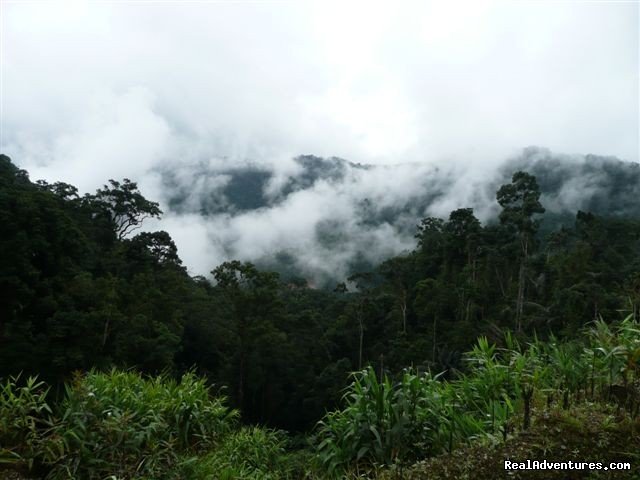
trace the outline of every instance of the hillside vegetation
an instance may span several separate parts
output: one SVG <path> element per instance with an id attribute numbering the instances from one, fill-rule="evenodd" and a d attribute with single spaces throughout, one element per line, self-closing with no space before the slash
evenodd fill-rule
<path id="1" fill-rule="evenodd" d="M 52 479 L 81 478 L 136 479 L 203 479 L 459 478 L 495 478 L 497 472 L 510 479 L 512 475 L 502 469 L 504 459 L 588 462 L 628 462 L 633 468 L 612 478 L 631 478 L 639 472 L 637 463 L 640 444 L 640 325 L 629 318 L 611 327 L 601 320 L 586 331 L 583 338 L 565 342 L 536 340 L 523 347 L 507 332 L 502 348 L 489 344 L 483 336 L 465 358 L 466 368 L 447 381 L 428 373 L 405 372 L 395 380 L 370 368 L 354 374 L 354 380 L 344 395 L 341 408 L 326 415 L 308 439 L 298 446 L 284 433 L 260 427 L 242 427 L 238 420 L 238 412 L 227 407 L 224 397 L 212 395 L 203 380 L 187 373 L 178 382 L 163 375 L 146 379 L 136 372 L 79 373 L 67 386 L 61 400 L 50 404 L 46 385 L 34 379 L 9 378 L 0 389 L 0 462 L 15 470 Z M 582 478 L 590 473 L 596 478 L 603 472 L 516 472 L 517 478 Z"/>
<path id="2" fill-rule="evenodd" d="M 307 278 L 286 278 L 239 260 L 211 266 L 211 277 L 190 277 L 168 232 L 139 230 L 145 219 L 161 217 L 160 205 L 144 197 L 133 180 L 110 181 L 94 194 L 80 195 L 72 184 L 33 182 L 5 156 L 0 156 L 0 372 L 3 384 L 0 408 L 0 459 L 9 469 L 42 478 L 343 478 L 350 475 L 431 477 L 452 478 L 500 469 L 499 457 L 523 453 L 566 458 L 558 449 L 581 452 L 591 459 L 600 450 L 610 458 L 638 465 L 637 448 L 640 293 L 640 212 L 626 195 L 618 211 L 574 211 L 570 223 L 547 211 L 537 176 L 552 185 L 559 168 L 517 170 L 496 187 L 496 220 L 482 224 L 471 207 L 453 210 L 447 218 L 416 218 L 416 248 L 366 270 L 354 270 L 330 288 L 311 288 Z M 627 191 L 627 176 L 606 173 Z"/>

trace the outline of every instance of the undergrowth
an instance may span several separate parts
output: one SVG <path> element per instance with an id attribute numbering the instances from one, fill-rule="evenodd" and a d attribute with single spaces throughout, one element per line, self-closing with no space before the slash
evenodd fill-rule
<path id="1" fill-rule="evenodd" d="M 504 459 L 534 459 L 586 461 L 628 461 L 638 468 L 640 445 L 640 327 L 630 317 L 618 324 L 594 323 L 579 340 L 561 342 L 554 338 L 523 343 L 507 332 L 500 346 L 481 338 L 465 357 L 466 367 L 463 372 L 449 372 L 449 381 L 426 372 L 405 371 L 398 379 L 378 374 L 371 368 L 355 373 L 340 410 L 328 413 L 312 434 L 308 447 L 295 449 L 286 433 L 257 426 L 241 426 L 238 412 L 228 407 L 224 397 L 212 395 L 204 380 L 188 372 L 179 381 L 168 376 L 145 377 L 133 371 L 90 372 L 76 375 L 66 388 L 63 401 L 52 405 L 47 402 L 48 386 L 34 378 L 9 378 L 0 383 L 0 467 L 45 479 L 172 480 L 238 479 L 291 480 L 342 478 L 414 478 L 575 478 L 570 476 L 520 476 L 503 472 Z M 591 472 L 593 478 L 607 478 Z"/>

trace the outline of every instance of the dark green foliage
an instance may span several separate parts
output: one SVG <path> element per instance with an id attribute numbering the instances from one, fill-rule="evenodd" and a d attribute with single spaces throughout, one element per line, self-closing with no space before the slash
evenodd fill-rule
<path id="1" fill-rule="evenodd" d="M 240 210 L 251 210 L 259 208 L 265 204 L 265 200 L 264 191 L 266 184 L 272 176 L 271 172 L 258 170 L 254 171 L 250 170 L 237 170 L 230 172 L 231 178 L 224 188 L 224 194 L 230 203 Z"/>
<path id="2" fill-rule="evenodd" d="M 131 233 L 147 217 L 161 214 L 156 203 L 145 199 L 133 181 L 113 181 L 93 195 L 78 196 L 74 186 L 60 183 L 33 182 L 4 155 L 0 161 L 0 376 L 37 374 L 52 385 L 56 396 L 75 370 L 108 370 L 112 367 L 134 367 L 146 373 L 166 372 L 175 377 L 193 368 L 227 393 L 232 406 L 242 409 L 244 421 L 297 431 L 307 430 L 338 402 L 351 372 L 371 366 L 375 372 L 393 376 L 407 367 L 443 372 L 449 380 L 466 367 L 463 354 L 481 334 L 490 342 L 501 341 L 501 329 L 515 327 L 521 343 L 535 334 L 542 338 L 572 336 L 591 320 L 621 318 L 629 312 L 639 318 L 640 221 L 626 209 L 627 216 L 609 217 L 578 211 L 570 223 L 549 233 L 536 228 L 544 216 L 539 205 L 571 177 L 566 171 L 557 186 L 550 173 L 539 182 L 523 170 L 498 190 L 503 209 L 500 223 L 481 224 L 470 208 L 456 209 L 445 219 L 426 217 L 417 228 L 417 248 L 375 266 L 357 255 L 352 265 L 359 273 L 338 282 L 341 288 L 314 289 L 306 278 L 280 277 L 246 262 L 230 261 L 213 269 L 212 278 L 190 277 L 182 265 L 176 246 L 166 231 Z M 298 162 L 302 168 L 296 190 L 319 180 L 338 181 L 352 168 L 365 168 L 340 161 L 303 157 Z M 344 227 L 329 220 L 317 228 L 326 245 L 343 242 Z M 397 212 L 379 209 L 370 199 L 361 203 L 372 222 L 391 222 Z M 616 177 L 627 194 L 631 186 L 609 168 L 605 173 L 609 185 Z M 293 275 L 296 261 L 284 251 L 279 256 Z M 263 186 L 267 178 L 250 177 Z"/>
<path id="3" fill-rule="evenodd" d="M 175 354 L 179 351 L 183 324 L 182 303 L 189 295 L 191 280 L 180 265 L 175 246 L 166 232 L 145 233 L 125 239 L 146 218 L 160 215 L 157 204 L 146 200 L 131 181 L 113 182 L 93 196 L 78 197 L 74 187 L 64 184 L 31 183 L 26 174 L 13 166 L 8 158 L 3 156 L 0 183 L 0 211 L 2 230 L 0 241 L 0 346 L 0 376 L 20 372 L 37 373 L 50 380 L 60 380 L 74 370 L 113 365 L 135 365 L 147 371 L 157 371 L 173 367 Z"/>
<path id="4" fill-rule="evenodd" d="M 372 367 L 355 375 L 354 382 L 343 398 L 345 405 L 343 410 L 330 413 L 319 424 L 317 449 L 321 460 L 329 472 L 340 472 L 344 466 L 354 461 L 367 465 L 378 463 L 388 465 L 416 458 L 432 447 L 434 437 L 438 436 L 441 427 L 436 414 L 443 406 L 438 386 L 431 386 L 436 381 L 429 375 L 417 375 L 406 372 L 397 383 L 393 382 L 386 376 L 379 381 Z"/>
<path id="5" fill-rule="evenodd" d="M 179 452 L 187 450 L 202 450 L 214 444 L 233 429 L 237 413 L 225 407 L 223 398 L 212 398 L 203 380 L 195 378 L 192 374 L 185 374 L 179 382 L 161 376 L 146 380 L 138 374 L 113 371 L 106 374 L 90 373 L 76 379 L 67 389 L 66 397 L 60 407 L 60 419 L 53 433 L 63 440 L 67 454 L 64 462 L 53 467 L 53 478 L 79 478 L 104 477 L 111 474 L 121 478 L 133 475 L 159 477 L 176 463 Z"/>
<path id="6" fill-rule="evenodd" d="M 481 336 L 472 350 L 465 355 L 465 373 L 460 372 L 449 381 L 440 381 L 427 374 L 417 375 L 406 372 L 395 382 L 386 376 L 379 380 L 377 374 L 370 368 L 356 375 L 354 381 L 343 397 L 343 409 L 329 413 L 318 425 L 317 440 L 318 455 L 328 471 L 340 475 L 349 470 L 370 470 L 377 465 L 394 465 L 400 469 L 409 460 L 415 460 L 455 449 L 474 440 L 483 440 L 490 443 L 505 442 L 510 432 L 529 429 L 537 420 L 531 414 L 534 402 L 543 403 L 544 397 L 562 399 L 558 404 L 565 410 L 581 401 L 618 403 L 618 413 L 623 409 L 632 421 L 640 412 L 640 325 L 629 317 L 612 327 L 601 321 L 589 328 L 579 340 L 542 342 L 536 339 L 524 347 L 508 332 L 501 348 Z"/>
<path id="7" fill-rule="evenodd" d="M 244 427 L 225 437 L 221 444 L 211 453 L 185 465 L 181 470 L 182 478 L 197 479 L 203 480 L 212 478 L 254 480 L 296 480 L 305 478 L 304 469 L 292 463 L 286 453 L 287 439 L 283 432 L 274 431 L 256 427 Z"/>
<path id="8" fill-rule="evenodd" d="M 148 218 L 159 217 L 162 213 L 157 202 L 148 201 L 139 191 L 136 183 L 125 178 L 122 183 L 114 180 L 109 180 L 110 186 L 105 185 L 102 189 L 97 190 L 96 195 L 87 197 L 87 201 L 93 203 L 97 210 L 102 210 L 112 224 L 118 239 L 121 240 L 135 230 L 140 228 L 143 221 Z"/>
<path id="9" fill-rule="evenodd" d="M 502 225 L 506 227 L 515 237 L 519 248 L 519 271 L 518 275 L 515 320 L 517 331 L 521 331 L 525 297 L 527 271 L 529 260 L 530 252 L 535 247 L 534 242 L 540 221 L 533 216 L 544 213 L 544 209 L 539 201 L 540 191 L 535 177 L 525 172 L 519 171 L 513 175 L 512 182 L 501 187 L 497 193 L 497 200 L 502 208 L 499 218 Z"/>
<path id="10" fill-rule="evenodd" d="M 426 480 L 430 479 L 447 480 L 484 480 L 507 479 L 530 480 L 638 479 L 637 463 L 640 446 L 640 418 L 633 419 L 615 414 L 615 410 L 605 404 L 584 403 L 567 410 L 553 408 L 547 411 L 535 410 L 536 422 L 529 431 L 516 434 L 508 442 L 492 443 L 480 442 L 422 461 L 403 471 L 403 480 Z M 623 462 L 630 464 L 631 470 L 603 471 L 575 469 L 571 470 L 542 469 L 538 470 L 504 470 L 504 459 L 515 461 L 522 459 L 540 459 L 549 462 L 601 462 L 605 464 Z M 382 480 L 393 480 L 398 478 L 397 471 L 389 470 L 378 478 Z"/>
<path id="11" fill-rule="evenodd" d="M 327 414 L 316 432 L 317 459 L 309 452 L 293 452 L 284 433 L 257 427 L 237 427 L 237 412 L 225 406 L 223 397 L 211 397 L 204 381 L 186 373 L 179 382 L 164 376 L 145 378 L 138 373 L 115 371 L 77 375 L 67 387 L 63 400 L 52 407 L 46 400 L 47 388 L 32 377 L 22 386 L 16 378 L 4 383 L 0 392 L 0 460 L 3 464 L 48 478 L 206 479 L 211 478 L 247 479 L 362 478 L 362 474 L 388 478 L 387 474 L 419 479 L 424 467 L 413 462 L 445 452 L 455 455 L 457 450 L 476 452 L 479 471 L 488 472 L 491 452 L 532 452 L 547 458 L 559 447 L 571 452 L 597 453 L 596 447 L 617 445 L 616 459 L 633 460 L 633 445 L 620 444 L 620 434 L 632 441 L 637 436 L 640 386 L 640 325 L 630 317 L 612 326 L 600 321 L 591 326 L 580 339 L 562 342 L 534 340 L 524 347 L 508 332 L 499 347 L 481 336 L 474 348 L 464 356 L 465 369 L 448 382 L 426 374 L 403 373 L 396 381 L 369 368 L 357 374 L 344 397 L 344 409 Z M 494 469 L 501 466 L 502 458 L 492 458 Z M 466 461 L 448 468 L 469 468 Z M 530 437 L 518 434 L 531 428 Z M 437 459 L 433 468 L 444 468 Z M 564 438 L 554 434 L 564 430 Z"/>
<path id="12" fill-rule="evenodd" d="M 19 377 L 11 377 L 0 386 L 0 464 L 18 464 L 23 463 L 29 470 L 33 469 L 37 462 L 44 460 L 49 452 L 47 442 L 42 438 L 52 425 L 50 420 L 52 412 L 46 399 L 49 389 L 34 377 L 27 378 L 25 382 L 21 382 Z"/>
<path id="13" fill-rule="evenodd" d="M 45 399 L 46 393 L 42 383 L 29 378 L 25 386 L 19 387 L 14 379 L 4 384 L 0 401 L 0 457 L 18 466 L 24 464 L 30 471 L 35 467 L 52 479 L 75 478 L 170 478 L 168 472 L 180 464 L 180 454 L 189 452 L 193 454 L 216 445 L 234 430 L 238 413 L 226 407 L 222 397 L 212 398 L 204 381 L 186 373 L 178 382 L 162 376 L 145 380 L 139 373 L 112 371 L 108 373 L 90 373 L 77 377 L 67 386 L 64 400 L 52 411 Z"/>
<path id="14" fill-rule="evenodd" d="M 227 408 L 224 397 L 212 397 L 203 380 L 187 373 L 178 382 L 164 376 L 144 378 L 138 373 L 112 370 L 108 373 L 91 373 L 77 377 L 67 386 L 64 400 L 51 408 L 46 400 L 47 390 L 43 383 L 31 378 L 21 387 L 18 379 L 7 380 L 0 391 L 0 475 L 4 474 L 3 466 L 51 479 L 84 478 L 153 479 L 266 479 L 297 480 L 313 477 L 313 459 L 309 452 L 289 452 L 289 440 L 283 432 L 257 427 L 240 427 L 237 422 L 238 412 Z"/>
<path id="15" fill-rule="evenodd" d="M 497 193 L 497 200 L 503 209 L 499 216 L 501 222 L 517 231 L 521 236 L 526 235 L 531 236 L 535 234 L 537 227 L 537 221 L 532 217 L 536 214 L 544 213 L 545 210 L 540 203 L 540 190 L 535 177 L 523 171 L 518 171 L 513 175 L 511 183 L 502 186 Z"/>
<path id="16" fill-rule="evenodd" d="M 391 226 L 396 233 L 406 237 L 413 234 L 417 221 L 444 200 L 451 201 L 457 197 L 449 194 L 459 179 L 459 173 L 447 168 L 426 169 L 416 164 L 415 171 L 421 186 L 411 192 L 397 192 L 390 184 L 390 190 L 396 192 L 388 198 L 378 199 L 366 188 L 369 172 L 393 171 L 393 167 L 354 164 L 338 158 L 326 158 L 307 155 L 293 159 L 297 166 L 285 172 L 260 165 L 233 168 L 228 163 L 206 162 L 175 165 L 161 172 L 171 210 L 178 213 L 196 213 L 204 216 L 240 214 L 248 209 L 257 210 L 275 208 L 297 191 L 309 191 L 320 183 L 353 194 L 353 221 L 341 221 L 328 215 L 318 226 L 318 240 L 345 253 L 352 252 L 345 261 L 350 273 L 373 268 L 370 250 L 381 251 L 374 244 L 363 242 L 371 228 Z M 511 183 L 514 172 L 521 171 L 536 177 L 540 192 L 540 202 L 547 211 L 539 220 L 540 240 L 563 226 L 572 227 L 577 210 L 589 211 L 597 215 L 630 219 L 640 216 L 640 165 L 612 158 L 590 155 L 583 157 L 557 155 L 541 148 L 531 147 L 523 150 L 517 157 L 507 160 L 493 176 L 487 170 L 480 179 L 464 179 L 474 205 L 488 207 L 494 202 L 496 192 L 502 185 Z M 275 260 L 276 252 L 270 252 L 258 260 L 261 267 L 277 271 L 285 278 L 308 275 L 310 269 L 302 262 L 290 262 L 286 254 Z M 318 273 L 314 273 L 315 284 L 326 287 L 344 280 L 329 272 Z M 362 184 L 365 188 L 351 188 L 351 181 Z M 396 168 L 412 171 L 410 166 L 404 165 Z"/>

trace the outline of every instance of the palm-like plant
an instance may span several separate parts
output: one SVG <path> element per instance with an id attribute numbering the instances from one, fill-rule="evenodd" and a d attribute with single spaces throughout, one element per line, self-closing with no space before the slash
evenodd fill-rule
<path id="1" fill-rule="evenodd" d="M 49 388 L 35 377 L 28 377 L 22 385 L 19 375 L 8 379 L 0 385 L 0 463 L 25 463 L 30 470 L 36 461 L 45 461 L 44 454 L 50 446 L 45 444 L 42 436 L 52 425 L 52 411 L 47 401 Z"/>
<path id="2" fill-rule="evenodd" d="M 499 348 L 481 336 L 472 350 L 465 355 L 466 371 L 450 381 L 442 382 L 430 375 L 420 376 L 407 372 L 395 383 L 386 377 L 379 381 L 371 368 L 357 374 L 351 387 L 344 396 L 345 408 L 327 415 L 318 427 L 318 452 L 324 464 L 334 473 L 349 465 L 356 466 L 398 463 L 422 455 L 451 450 L 461 443 L 480 437 L 494 438 L 498 432 L 506 442 L 511 417 L 521 408 L 523 417 L 522 428 L 526 430 L 530 426 L 532 407 L 536 392 L 547 391 L 549 400 L 556 394 L 562 395 L 564 408 L 568 408 L 571 398 L 578 398 L 581 392 L 598 387 L 608 392 L 613 382 L 622 381 L 625 389 L 638 381 L 640 353 L 640 330 L 631 317 L 612 327 L 600 320 L 586 333 L 587 342 L 561 341 L 554 337 L 544 342 L 536 339 L 523 347 L 509 332 L 505 333 L 504 348 Z"/>
<path id="3" fill-rule="evenodd" d="M 146 379 L 136 372 L 113 371 L 106 373 L 91 372 L 76 378 L 73 383 L 67 386 L 66 397 L 61 406 L 61 420 L 53 433 L 64 441 L 66 455 L 55 464 L 51 474 L 53 478 L 92 477 L 116 474 L 118 478 L 130 476 L 134 472 L 156 477 L 178 461 L 178 452 L 187 449 L 195 450 L 212 445 L 233 428 L 238 413 L 224 406 L 224 398 L 212 398 L 204 381 L 188 373 L 179 381 L 163 376 Z"/>
<path id="4" fill-rule="evenodd" d="M 429 374 L 420 375 L 406 371 L 398 382 L 392 382 L 388 376 L 379 379 L 371 367 L 354 375 L 354 381 L 344 397 L 345 408 L 328 414 L 319 424 L 317 449 L 322 462 L 329 471 L 338 472 L 353 462 L 356 467 L 400 463 L 415 456 L 431 446 L 440 426 L 437 414 L 442 394 L 439 382 Z"/>

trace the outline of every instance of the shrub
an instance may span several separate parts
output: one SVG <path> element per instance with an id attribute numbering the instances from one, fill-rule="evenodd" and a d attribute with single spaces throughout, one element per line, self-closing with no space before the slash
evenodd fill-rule
<path id="1" fill-rule="evenodd" d="M 505 336 L 505 348 L 499 348 L 480 336 L 475 347 L 465 355 L 467 370 L 449 382 L 440 382 L 428 375 L 417 376 L 407 372 L 394 384 L 386 376 L 380 382 L 371 368 L 359 373 L 343 398 L 344 408 L 330 413 L 317 425 L 317 450 L 324 467 L 334 474 L 342 474 L 350 467 L 399 464 L 401 470 L 404 460 L 432 455 L 478 438 L 506 441 L 508 432 L 516 426 L 511 417 L 517 412 L 522 415 L 522 430 L 531 427 L 535 394 L 542 392 L 547 393 L 547 404 L 551 405 L 554 398 L 562 398 L 563 409 L 570 407 L 570 401 L 590 397 L 595 400 L 595 391 L 601 391 L 600 400 L 615 400 L 634 417 L 640 409 L 640 328 L 632 316 L 611 326 L 600 320 L 587 330 L 584 339 L 560 342 L 553 337 L 545 343 L 535 339 L 524 348 L 509 332 Z"/>
<path id="2" fill-rule="evenodd" d="M 330 413 L 319 424 L 317 449 L 323 465 L 332 473 L 339 473 L 352 462 L 363 463 L 371 467 L 377 464 L 393 464 L 417 457 L 432 445 L 445 424 L 441 408 L 448 403 L 441 400 L 445 392 L 430 374 L 418 375 L 406 371 L 400 381 L 394 384 L 386 375 L 380 382 L 371 367 L 355 375 L 353 383 L 343 398 L 346 405 L 344 409 Z"/>
<path id="3" fill-rule="evenodd" d="M 292 479 L 300 480 L 305 477 L 295 472 L 285 451 L 286 437 L 283 433 L 259 427 L 245 427 L 231 433 L 209 454 L 201 458 L 188 460 L 181 465 L 179 477 L 197 480 L 214 479 L 226 480 L 237 479 L 249 480 Z"/>
<path id="4" fill-rule="evenodd" d="M 31 470 L 35 463 L 43 460 L 43 455 L 47 448 L 43 439 L 44 434 L 51 426 L 51 409 L 46 399 L 49 390 L 43 382 L 39 381 L 34 377 L 29 377 L 21 387 L 19 376 L 10 378 L 0 385 L 0 463 L 25 464 Z"/>
<path id="5" fill-rule="evenodd" d="M 55 466 L 51 474 L 52 478 L 103 478 L 111 475 L 117 478 L 161 478 L 166 471 L 177 463 L 181 450 L 196 451 L 211 447 L 233 428 L 236 422 L 237 412 L 226 407 L 223 398 L 212 398 L 204 381 L 191 374 L 185 374 L 179 382 L 161 375 L 147 380 L 137 373 L 112 370 L 109 374 L 92 372 L 78 377 L 67 388 L 66 398 L 61 407 L 61 421 L 54 432 L 65 440 L 66 454 Z"/>

